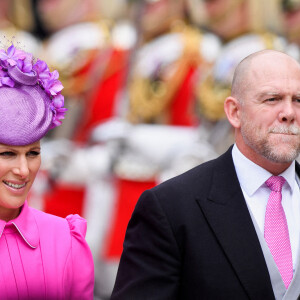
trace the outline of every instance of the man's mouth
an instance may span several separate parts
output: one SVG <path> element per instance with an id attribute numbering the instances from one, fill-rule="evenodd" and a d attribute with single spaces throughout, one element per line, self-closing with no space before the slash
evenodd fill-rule
<path id="1" fill-rule="evenodd" d="M 278 134 L 291 135 L 299 135 L 300 133 L 300 128 L 297 126 L 292 125 L 288 127 L 276 127 L 269 130 L 270 133 Z"/>
<path id="2" fill-rule="evenodd" d="M 292 136 L 297 135 L 299 134 L 291 133 L 277 132 L 270 132 L 274 134 L 287 135 L 291 135 Z"/>
<path id="3" fill-rule="evenodd" d="M 18 184 L 12 183 L 8 181 L 3 180 L 4 184 L 6 184 L 6 185 L 15 189 L 20 189 L 26 186 L 27 183 L 25 182 L 21 184 Z"/>

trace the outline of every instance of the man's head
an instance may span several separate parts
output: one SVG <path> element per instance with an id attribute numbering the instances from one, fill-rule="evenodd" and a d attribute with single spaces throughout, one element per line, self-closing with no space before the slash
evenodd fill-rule
<path id="1" fill-rule="evenodd" d="M 236 143 L 241 152 L 252 161 L 266 169 L 272 173 L 280 173 L 287 168 L 300 152 L 300 67 L 297 61 L 285 54 L 274 50 L 263 50 L 250 55 L 243 60 L 236 68 L 232 84 L 232 95 L 226 99 L 224 108 L 229 121 L 235 129 L 236 135 Z"/>

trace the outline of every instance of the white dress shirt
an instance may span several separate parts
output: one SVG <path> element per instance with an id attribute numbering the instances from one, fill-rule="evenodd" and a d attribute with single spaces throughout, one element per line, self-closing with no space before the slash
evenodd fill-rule
<path id="1" fill-rule="evenodd" d="M 241 153 L 235 144 L 232 151 L 233 160 L 238 179 L 248 207 L 255 219 L 262 234 L 264 234 L 264 224 L 266 208 L 270 192 L 271 192 L 265 183 L 265 182 L 272 174 L 266 170 L 252 162 Z M 292 253 L 294 271 L 298 260 L 297 255 L 299 246 L 300 224 L 300 202 L 299 179 L 295 171 L 295 162 L 293 162 L 289 168 L 279 175 L 284 177 L 286 181 L 283 186 L 282 191 L 282 204 L 287 220 Z"/>

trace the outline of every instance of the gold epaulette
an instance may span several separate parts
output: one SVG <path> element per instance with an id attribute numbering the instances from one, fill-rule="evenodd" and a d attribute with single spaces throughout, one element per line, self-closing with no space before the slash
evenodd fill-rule
<path id="1" fill-rule="evenodd" d="M 183 81 L 191 65 L 192 66 L 198 66 L 202 60 L 199 51 L 199 47 L 201 40 L 201 33 L 197 30 L 186 25 L 181 27 L 177 24 L 174 28 L 173 32 L 177 32 L 181 34 L 182 42 L 184 46 L 181 56 L 175 61 L 164 69 L 158 71 L 153 78 L 149 78 L 141 77 L 138 73 L 134 73 L 129 84 L 129 99 L 130 103 L 128 116 L 128 120 L 133 123 L 160 123 L 164 119 L 162 115 L 167 114 L 168 109 L 170 104 L 180 85 Z"/>
<path id="2" fill-rule="evenodd" d="M 197 90 L 197 98 L 199 106 L 199 111 L 200 115 L 207 119 L 211 121 L 217 121 L 225 118 L 224 106 L 224 102 L 226 98 L 230 95 L 230 87 L 222 85 L 222 84 L 214 82 L 213 76 L 209 75 L 198 85 Z"/>
<path id="3" fill-rule="evenodd" d="M 199 110 L 200 114 L 206 118 L 211 121 L 217 121 L 222 119 L 226 116 L 224 112 L 224 102 L 227 97 L 230 96 L 231 90 L 231 85 L 220 82 L 217 82 L 212 74 L 210 74 L 202 81 L 200 83 L 197 89 L 197 98 L 199 106 Z M 278 44 L 278 42 L 275 46 L 275 40 L 277 36 L 270 32 L 265 31 L 258 33 L 262 40 L 264 44 L 266 49 L 273 49 L 282 50 Z"/>

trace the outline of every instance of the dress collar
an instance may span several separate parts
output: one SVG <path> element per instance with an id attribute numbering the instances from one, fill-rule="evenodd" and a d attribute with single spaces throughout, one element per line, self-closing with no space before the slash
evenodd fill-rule
<path id="1" fill-rule="evenodd" d="M 1 237 L 5 227 L 6 226 L 11 224 L 16 228 L 20 235 L 24 240 L 31 248 L 35 248 L 38 246 L 39 242 L 39 234 L 38 229 L 35 218 L 32 211 L 28 206 L 28 204 L 26 200 L 25 202 L 18 217 L 14 219 L 7 222 L 0 220 L 0 239 Z"/>

